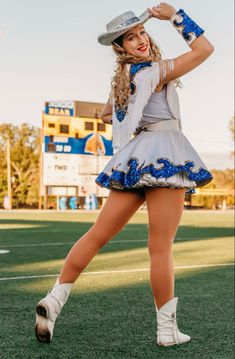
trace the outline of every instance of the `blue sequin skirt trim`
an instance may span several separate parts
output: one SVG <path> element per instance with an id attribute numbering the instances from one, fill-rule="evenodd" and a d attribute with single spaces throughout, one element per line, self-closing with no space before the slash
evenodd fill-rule
<path id="1" fill-rule="evenodd" d="M 149 187 L 186 188 L 186 193 L 195 194 L 195 187 L 203 186 L 212 181 L 213 177 L 193 147 L 181 131 L 170 130 L 168 131 L 142 132 L 134 138 L 122 149 L 113 156 L 104 169 L 98 176 L 95 181 L 99 186 L 109 189 L 114 188 L 122 190 L 135 189 Z M 163 152 L 168 155 L 163 156 Z"/>

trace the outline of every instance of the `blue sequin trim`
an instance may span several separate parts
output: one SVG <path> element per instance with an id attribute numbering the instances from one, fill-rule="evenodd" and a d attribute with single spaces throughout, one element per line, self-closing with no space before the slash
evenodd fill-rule
<path id="1" fill-rule="evenodd" d="M 127 110 L 127 106 L 123 109 L 121 109 L 115 110 L 116 116 L 119 122 L 122 122 L 124 120 Z M 115 108 L 117 107 L 115 104 Z"/>
<path id="2" fill-rule="evenodd" d="M 136 74 L 136 73 L 143 69 L 143 68 L 150 67 L 152 66 L 152 62 L 150 61 L 145 61 L 147 62 L 135 63 L 131 64 L 130 68 L 130 72 L 131 80 Z"/>
<path id="3" fill-rule="evenodd" d="M 132 64 L 131 63 L 130 70 L 130 80 L 131 94 L 132 96 L 135 92 L 136 87 L 134 83 L 133 79 L 137 72 L 147 67 L 151 67 L 152 66 L 152 62 L 151 61 L 148 61 L 144 62 Z M 117 106 L 116 104 L 115 106 L 115 110 L 116 116 L 119 122 L 121 122 L 124 120 L 127 110 L 127 105 L 125 108 L 116 110 Z"/>
<path id="4" fill-rule="evenodd" d="M 205 32 L 204 31 L 204 30 L 197 25 L 184 11 L 183 9 L 179 9 L 179 11 L 175 14 L 178 15 L 182 18 L 182 21 L 177 22 L 177 20 L 175 19 L 173 20 L 173 24 L 176 28 L 182 35 L 185 40 L 190 44 L 192 43 L 193 39 L 198 37 Z"/>
<path id="5" fill-rule="evenodd" d="M 151 67 L 152 66 L 152 62 L 150 61 L 146 61 L 146 62 L 131 64 L 130 69 L 130 77 L 131 95 L 133 95 L 134 94 L 136 90 L 136 86 L 134 82 L 134 77 L 138 72 L 147 67 Z"/>
<path id="6" fill-rule="evenodd" d="M 131 90 L 131 95 L 133 95 L 134 94 L 136 90 L 136 86 L 134 82 L 132 81 L 130 82 Z"/>
<path id="7" fill-rule="evenodd" d="M 135 16 L 136 17 L 133 17 L 127 20 L 123 23 L 115 27 L 115 31 L 119 30 L 130 25 L 139 21 L 141 20 L 139 18 Z"/>
<path id="8" fill-rule="evenodd" d="M 159 178 L 167 178 L 175 175 L 180 172 L 185 172 L 187 175 L 189 180 L 195 181 L 197 185 L 201 185 L 202 186 L 210 182 L 213 178 L 212 174 L 205 169 L 201 168 L 195 173 L 190 169 L 194 167 L 193 161 L 186 161 L 184 165 L 176 165 L 168 159 L 162 158 L 158 159 L 156 163 L 164 165 L 160 169 L 156 169 L 153 164 L 148 165 L 143 167 L 144 162 L 140 167 L 137 158 L 131 158 L 127 164 L 129 168 L 128 172 L 120 171 L 116 169 L 112 169 L 112 174 L 110 176 L 103 172 L 99 174 L 95 181 L 99 186 L 105 187 L 109 189 L 112 187 L 112 184 L 117 184 L 125 189 L 130 189 L 139 182 L 142 174 L 146 173 L 150 173 L 152 177 Z M 194 188 L 191 188 L 185 192 L 188 193 L 195 193 Z"/>

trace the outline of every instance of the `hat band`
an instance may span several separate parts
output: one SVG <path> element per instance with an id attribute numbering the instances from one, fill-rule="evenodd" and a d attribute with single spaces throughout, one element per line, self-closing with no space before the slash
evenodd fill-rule
<path id="1" fill-rule="evenodd" d="M 137 17 L 133 17 L 129 19 L 128 20 L 121 24 L 116 27 L 115 26 L 115 31 L 118 30 L 119 30 L 128 26 L 136 22 L 140 21 L 141 20 Z"/>

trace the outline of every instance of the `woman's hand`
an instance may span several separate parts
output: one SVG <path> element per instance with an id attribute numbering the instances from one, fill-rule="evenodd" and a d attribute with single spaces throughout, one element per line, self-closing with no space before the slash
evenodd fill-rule
<path id="1" fill-rule="evenodd" d="M 154 17 L 160 20 L 170 20 L 170 19 L 177 11 L 174 7 L 168 4 L 163 2 L 158 5 L 154 7 L 150 8 L 147 9 L 151 16 L 152 17 Z"/>
<path id="2" fill-rule="evenodd" d="M 106 123 L 111 124 L 112 122 L 111 123 L 112 117 L 112 108 L 111 99 L 110 96 L 107 102 L 102 111 L 101 118 L 104 123 Z"/>

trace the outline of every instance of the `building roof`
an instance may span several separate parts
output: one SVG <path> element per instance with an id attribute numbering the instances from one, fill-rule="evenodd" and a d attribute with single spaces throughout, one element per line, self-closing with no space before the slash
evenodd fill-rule
<path id="1" fill-rule="evenodd" d="M 75 102 L 75 117 L 80 117 L 95 118 L 99 118 L 101 117 L 101 113 L 103 109 L 105 104 L 101 103 L 92 102 L 76 101 Z"/>

